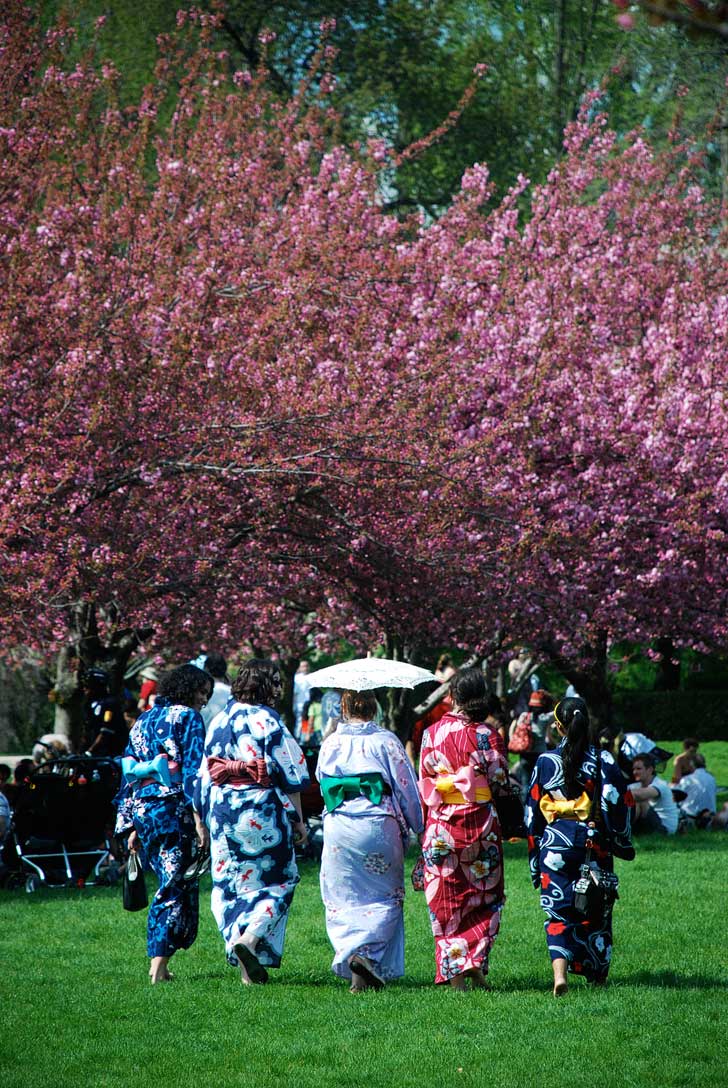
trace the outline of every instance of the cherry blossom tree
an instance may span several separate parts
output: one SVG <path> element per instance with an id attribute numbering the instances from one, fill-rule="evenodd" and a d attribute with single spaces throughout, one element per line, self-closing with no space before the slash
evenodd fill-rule
<path id="1" fill-rule="evenodd" d="M 266 90 L 265 71 L 228 73 L 226 56 L 209 48 L 214 16 L 180 14 L 178 35 L 162 42 L 155 78 L 135 110 L 118 108 L 118 72 L 88 56 L 69 69 L 66 57 L 72 29 L 56 29 L 41 39 L 21 8 L 13 5 L 3 35 L 1 237 L 6 289 L 0 308 L 4 384 L 2 511 L 0 530 L 8 561 L 0 592 L 4 643 L 62 649 L 70 640 L 76 658 L 86 665 L 102 660 L 118 674 L 139 644 L 188 652 L 206 641 L 301 651 L 310 634 L 376 642 L 388 611 L 394 625 L 416 602 L 416 560 L 408 549 L 415 525 L 407 510 L 430 468 L 418 410 L 423 371 L 402 368 L 398 325 L 407 318 L 407 242 L 413 228 L 382 213 L 377 194 L 378 145 L 346 151 L 331 138 L 336 120 L 323 99 L 306 106 L 306 86 L 291 103 L 277 103 Z M 315 63 L 328 60 L 325 45 Z"/>
<path id="2" fill-rule="evenodd" d="M 639 132 L 620 140 L 596 110 L 597 95 L 586 101 L 580 120 L 566 131 L 566 159 L 531 197 L 528 222 L 518 224 L 514 196 L 483 221 L 479 205 L 488 196 L 486 171 L 472 173 L 449 215 L 459 222 L 460 245 L 453 249 L 448 216 L 423 240 L 430 267 L 428 282 L 439 284 L 426 314 L 433 345 L 447 356 L 460 392 L 448 419 L 472 481 L 472 518 L 462 526 L 475 540 L 498 495 L 512 519 L 503 536 L 502 566 L 514 576 L 503 597 L 501 621 L 553 660 L 603 714 L 609 713 L 605 671 L 608 642 L 621 634 L 639 640 L 665 636 L 702 648 L 726 645 L 727 433 L 725 363 L 728 268 L 720 209 L 709 202 L 695 179 L 697 161 L 684 146 L 658 156 Z M 455 350 L 446 338 L 455 325 L 460 331 Z M 485 544 L 492 563 L 492 539 Z"/>
<path id="3" fill-rule="evenodd" d="M 618 140 L 592 97 L 566 134 L 565 159 L 533 193 L 524 177 L 494 206 L 486 166 L 473 166 L 441 220 L 397 219 L 382 210 L 381 185 L 398 161 L 380 141 L 344 148 L 326 96 L 333 79 L 325 36 L 308 82 L 286 103 L 270 96 L 264 70 L 230 72 L 227 56 L 211 48 L 215 15 L 181 13 L 177 33 L 162 42 L 154 80 L 133 110 L 118 106 L 119 73 L 91 55 L 69 65 L 70 28 L 41 35 L 19 5 L 11 3 L 0 43 L 0 353 L 5 400 L 1 406 L 0 543 L 6 557 L 0 587 L 0 635 L 5 647 L 24 645 L 109 664 L 119 674 L 138 646 L 183 654 L 205 644 L 275 650 L 289 665 L 312 641 L 331 646 L 343 637 L 362 651 L 384 640 L 391 652 L 415 658 L 431 645 L 453 644 L 482 653 L 524 637 L 565 671 L 604 714 L 606 648 L 611 638 L 667 636 L 697 646 L 725 645 L 726 426 L 725 403 L 726 260 L 719 215 L 697 184 L 691 151 L 678 145 L 658 156 L 639 132 Z"/>

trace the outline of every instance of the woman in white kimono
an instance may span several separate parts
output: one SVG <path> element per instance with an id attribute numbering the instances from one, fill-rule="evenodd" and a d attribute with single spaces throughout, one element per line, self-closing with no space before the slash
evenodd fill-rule
<path id="1" fill-rule="evenodd" d="M 422 809 L 413 768 L 398 738 L 374 722 L 377 706 L 373 693 L 345 691 L 342 697 L 342 719 L 335 732 L 323 742 L 316 771 L 325 801 L 324 842 L 321 871 L 321 892 L 326 911 L 327 933 L 336 953 L 331 967 L 336 975 L 352 980 L 351 992 L 381 988 L 386 981 L 404 975 L 404 871 L 403 862 L 410 829 L 419 835 L 424 827 Z"/>

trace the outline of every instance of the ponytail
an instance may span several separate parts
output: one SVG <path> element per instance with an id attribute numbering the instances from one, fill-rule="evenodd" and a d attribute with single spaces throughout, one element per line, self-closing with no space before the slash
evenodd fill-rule
<path id="1" fill-rule="evenodd" d="M 588 709 L 584 700 L 578 697 L 569 697 L 558 703 L 554 710 L 554 716 L 557 722 L 566 732 L 561 754 L 563 767 L 565 796 L 570 799 L 576 798 L 583 791 L 577 777 L 582 765 L 590 740 L 590 725 Z"/>

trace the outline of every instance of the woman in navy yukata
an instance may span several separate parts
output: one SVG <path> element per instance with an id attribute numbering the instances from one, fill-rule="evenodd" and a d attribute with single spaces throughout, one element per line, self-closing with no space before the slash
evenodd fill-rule
<path id="1" fill-rule="evenodd" d="M 612 951 L 612 909 L 609 905 L 600 921 L 587 920 L 574 907 L 575 884 L 585 863 L 612 873 L 614 855 L 628 861 L 634 858 L 630 829 L 631 798 L 626 782 L 611 755 L 591 745 L 588 708 L 580 697 L 563 699 L 554 710 L 555 725 L 562 740 L 557 749 L 539 756 L 532 776 L 526 811 L 530 872 L 535 889 L 540 889 L 540 903 L 546 914 L 545 932 L 554 975 L 554 997 L 567 993 L 567 969 L 597 984 L 606 982 Z M 601 781 L 600 822 L 591 822 L 591 807 L 596 783 Z M 602 768 L 597 774 L 597 753 Z"/>
<path id="2" fill-rule="evenodd" d="M 204 723 L 200 712 L 213 691 L 213 679 L 209 674 L 189 663 L 163 676 L 154 706 L 140 716 L 132 728 L 122 762 L 122 786 L 115 800 L 118 810 L 115 833 L 128 833 L 129 851 L 141 851 L 143 859 L 159 878 L 159 887 L 149 908 L 147 932 L 147 951 L 151 960 L 150 977 L 153 984 L 172 980 L 167 963 L 176 950 L 189 948 L 198 933 L 198 883 L 184 881 L 185 870 L 192 864 L 196 837 L 202 849 L 207 845 L 207 829 L 200 823 L 196 830 L 192 805 L 194 786 L 203 755 Z"/>
<path id="3" fill-rule="evenodd" d="M 205 741 L 205 757 L 195 789 L 195 810 L 210 828 L 213 889 L 211 907 L 224 940 L 228 962 L 240 968 L 242 983 L 264 983 L 268 977 L 266 967 L 280 967 L 288 915 L 298 877 L 293 841 L 304 842 L 307 832 L 301 813 L 300 792 L 309 782 L 304 755 L 274 709 L 282 690 L 279 668 L 266 659 L 252 659 L 242 666 L 232 686 L 231 699 L 209 725 Z"/>

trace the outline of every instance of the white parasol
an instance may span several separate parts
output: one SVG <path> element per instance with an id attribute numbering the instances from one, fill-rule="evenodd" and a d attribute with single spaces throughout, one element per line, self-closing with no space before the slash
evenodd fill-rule
<path id="1" fill-rule="evenodd" d="M 308 674 L 307 679 L 312 687 L 332 687 L 357 691 L 370 690 L 383 687 L 412 688 L 426 681 L 436 681 L 434 674 L 428 670 L 404 662 L 383 658 L 361 658 L 335 664 Z"/>

